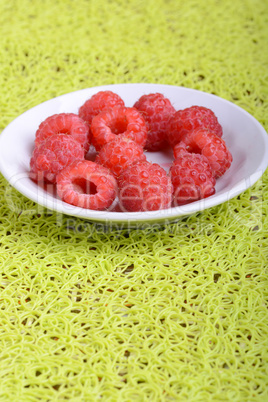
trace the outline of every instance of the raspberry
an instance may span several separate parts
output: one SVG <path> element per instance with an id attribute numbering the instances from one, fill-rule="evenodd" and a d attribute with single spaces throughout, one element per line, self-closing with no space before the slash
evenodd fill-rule
<path id="1" fill-rule="evenodd" d="M 131 164 L 140 160 L 146 160 L 146 157 L 143 151 L 143 148 L 134 141 L 124 137 L 116 137 L 116 139 L 104 145 L 97 156 L 95 162 L 96 162 L 110 169 L 116 178 Z"/>
<path id="2" fill-rule="evenodd" d="M 177 111 L 170 119 L 168 126 L 167 136 L 170 144 L 173 147 L 182 140 L 187 133 L 194 130 L 199 129 L 207 129 L 215 133 L 218 137 L 222 137 L 222 128 L 218 121 L 218 120 L 213 111 L 207 108 L 200 106 L 193 106 L 191 107 Z"/>
<path id="3" fill-rule="evenodd" d="M 149 211 L 169 208 L 171 206 L 172 196 L 172 187 L 171 180 L 167 175 L 164 169 L 157 164 L 146 161 L 140 161 L 131 165 L 120 175 L 118 180 L 119 190 L 119 201 L 123 210 L 132 212 L 139 211 Z"/>
<path id="4" fill-rule="evenodd" d="M 88 124 L 81 119 L 78 115 L 71 113 L 59 113 L 51 116 L 44 120 L 40 125 L 36 133 L 35 143 L 38 147 L 45 139 L 54 134 L 66 134 L 71 135 L 84 149 L 86 153 L 89 149 L 90 143 L 90 139 L 89 128 Z"/>
<path id="5" fill-rule="evenodd" d="M 57 191 L 60 198 L 64 201 L 70 204 L 83 208 L 95 210 L 103 210 L 109 208 L 115 199 L 117 192 L 117 184 L 115 179 L 106 168 L 91 161 L 85 160 L 81 161 L 77 161 L 64 169 L 57 175 Z"/>
<path id="6" fill-rule="evenodd" d="M 33 180 L 40 181 L 49 181 L 55 183 L 56 181 L 56 175 L 65 167 L 76 160 L 84 159 L 84 151 L 80 144 L 71 136 L 64 134 L 54 134 L 43 141 L 39 147 L 35 147 L 30 162 L 30 176 Z"/>
<path id="7" fill-rule="evenodd" d="M 91 124 L 93 117 L 100 113 L 102 111 L 118 106 L 124 107 L 125 106 L 124 102 L 119 95 L 110 91 L 100 91 L 95 94 L 82 105 L 79 109 L 79 117 Z"/>
<path id="8" fill-rule="evenodd" d="M 134 108 L 122 107 L 114 107 L 114 108 L 102 112 L 93 118 L 91 126 L 91 130 L 93 135 L 93 144 L 98 151 L 101 147 L 118 136 L 130 138 L 143 147 L 145 144 L 147 136 L 147 130 L 145 121 L 141 114 Z"/>
<path id="9" fill-rule="evenodd" d="M 145 145 L 145 149 L 149 151 L 157 151 L 161 150 L 166 143 L 166 135 L 168 120 L 176 111 L 169 101 L 169 99 L 165 98 L 163 94 L 157 93 L 150 94 L 141 96 L 134 106 L 143 116 L 146 122 L 147 127 L 148 131 L 146 144 Z"/>
<path id="10" fill-rule="evenodd" d="M 196 153 L 204 155 L 207 159 L 211 166 L 215 179 L 221 176 L 230 168 L 232 161 L 232 156 L 226 145 L 225 141 L 221 138 L 220 138 L 215 134 L 207 130 L 202 130 L 200 129 L 189 133 L 185 136 L 183 141 L 179 143 L 175 146 L 173 151 L 175 158 L 183 151 L 181 150 L 186 150 L 191 153 Z"/>
<path id="11" fill-rule="evenodd" d="M 181 154 L 174 160 L 170 170 L 170 175 L 174 189 L 174 202 L 175 206 L 186 204 L 205 198 L 214 194 L 216 181 L 214 177 L 209 163 L 203 155 L 186 153 L 185 154 Z"/>

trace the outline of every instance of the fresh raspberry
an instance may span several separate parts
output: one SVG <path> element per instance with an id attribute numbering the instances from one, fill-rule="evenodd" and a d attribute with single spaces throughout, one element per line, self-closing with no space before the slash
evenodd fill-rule
<path id="1" fill-rule="evenodd" d="M 201 106 L 194 106 L 178 111 L 170 118 L 168 126 L 167 136 L 170 144 L 173 147 L 182 140 L 187 133 L 194 130 L 199 129 L 207 129 L 215 133 L 218 137 L 222 137 L 222 128 L 219 123 L 217 118 L 212 110 Z"/>
<path id="2" fill-rule="evenodd" d="M 209 163 L 203 155 L 197 154 L 184 153 L 179 155 L 174 161 L 170 169 L 170 175 L 174 189 L 174 202 L 175 206 L 186 204 L 205 198 L 214 194 L 216 181 L 214 177 Z"/>
<path id="3" fill-rule="evenodd" d="M 175 146 L 173 150 L 174 155 L 175 159 L 180 153 L 181 155 L 182 150 L 186 150 L 191 153 L 195 153 L 204 155 L 207 159 L 211 166 L 215 179 L 221 176 L 230 168 L 232 161 L 232 156 L 226 145 L 225 141 L 221 138 L 220 138 L 215 134 L 207 130 L 199 130 L 193 131 L 187 134 L 182 141 Z"/>
<path id="4" fill-rule="evenodd" d="M 157 151 L 161 150 L 166 143 L 166 139 L 167 125 L 170 118 L 176 111 L 169 100 L 170 99 L 165 98 L 163 94 L 157 93 L 150 94 L 141 96 L 134 106 L 143 116 L 146 122 L 147 127 L 148 131 L 146 144 L 145 145 L 145 149 L 149 151 Z"/>
<path id="5" fill-rule="evenodd" d="M 40 181 L 49 181 L 55 183 L 56 181 L 56 175 L 64 168 L 76 160 L 84 159 L 84 151 L 80 144 L 71 136 L 64 134 L 54 134 L 42 142 L 39 147 L 35 147 L 30 162 L 30 176 L 33 180 Z"/>
<path id="6" fill-rule="evenodd" d="M 40 145 L 45 139 L 52 135 L 57 134 L 67 134 L 73 137 L 84 149 L 86 153 L 89 149 L 90 143 L 90 139 L 89 128 L 88 124 L 81 119 L 78 115 L 71 113 L 61 113 L 59 114 L 55 114 L 45 119 L 40 125 L 36 133 L 35 142 L 36 146 Z"/>
<path id="7" fill-rule="evenodd" d="M 117 184 L 115 179 L 111 174 L 108 169 L 94 162 L 86 160 L 81 161 L 77 161 L 64 169 L 57 175 L 57 191 L 60 198 L 67 203 L 83 208 L 95 210 L 103 210 L 109 208 L 115 199 L 117 192 Z"/>
<path id="8" fill-rule="evenodd" d="M 131 164 L 140 160 L 146 160 L 146 157 L 143 151 L 143 148 L 134 141 L 124 137 L 116 137 L 116 139 L 105 144 L 101 149 L 99 153 L 94 161 L 110 169 L 116 178 Z"/>
<path id="9" fill-rule="evenodd" d="M 102 146 L 119 136 L 130 138 L 143 147 L 145 145 L 147 136 L 147 129 L 145 121 L 141 114 L 134 108 L 122 107 L 114 107 L 114 108 L 102 112 L 93 118 L 91 126 L 91 130 L 93 135 L 93 144 L 97 150 L 100 150 Z"/>
<path id="10" fill-rule="evenodd" d="M 97 115 L 102 111 L 112 108 L 116 106 L 124 107 L 125 106 L 124 102 L 119 95 L 110 91 L 100 91 L 95 94 L 82 105 L 79 109 L 79 117 L 91 124 L 93 117 Z"/>
<path id="11" fill-rule="evenodd" d="M 157 210 L 169 208 L 171 205 L 173 188 L 172 187 L 171 180 L 167 175 L 165 170 L 157 164 L 146 161 L 140 161 L 131 165 L 120 175 L 118 180 L 119 190 L 119 202 L 123 210 L 132 212 Z"/>

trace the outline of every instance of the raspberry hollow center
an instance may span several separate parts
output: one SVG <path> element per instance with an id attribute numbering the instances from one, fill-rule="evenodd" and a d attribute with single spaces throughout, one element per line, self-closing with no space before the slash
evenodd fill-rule
<path id="1" fill-rule="evenodd" d="M 97 186 L 91 181 L 87 180 L 84 178 L 77 178 L 72 181 L 74 188 L 74 189 L 77 193 L 82 194 L 95 195 L 97 192 Z"/>
<path id="2" fill-rule="evenodd" d="M 112 132 L 113 133 L 117 135 L 118 134 L 125 133 L 123 132 L 127 131 L 128 123 L 126 118 L 122 119 L 123 118 L 116 118 L 118 119 L 114 119 L 110 122 L 109 122 L 108 126 Z"/>

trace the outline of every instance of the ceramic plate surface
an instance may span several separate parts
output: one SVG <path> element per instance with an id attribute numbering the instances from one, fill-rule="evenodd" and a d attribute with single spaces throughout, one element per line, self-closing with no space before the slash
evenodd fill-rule
<path id="1" fill-rule="evenodd" d="M 268 137 L 266 131 L 256 119 L 244 110 L 230 102 L 216 96 L 196 90 L 167 85 L 149 84 L 119 84 L 90 88 L 63 95 L 45 102 L 29 110 L 10 123 L 0 135 L 0 170 L 9 183 L 21 193 L 33 201 L 51 210 L 96 222 L 107 224 L 134 225 L 144 223 L 165 223 L 176 220 L 185 215 L 189 215 L 223 203 L 238 195 L 250 187 L 261 177 L 268 165 Z M 139 212 L 130 213 L 126 212 L 96 211 L 75 207 L 60 200 L 50 188 L 45 189 L 40 187 L 28 177 L 29 164 L 34 145 L 35 133 L 39 125 L 46 117 L 58 113 L 77 113 L 80 106 L 94 94 L 102 90 L 110 90 L 120 95 L 125 102 L 126 106 L 132 106 L 141 95 L 157 92 L 164 94 L 177 110 L 196 105 L 204 106 L 213 110 L 223 128 L 223 137 L 233 156 L 233 162 L 230 169 L 223 176 L 217 180 L 216 189 L 216 194 L 206 199 L 182 206 L 159 211 Z M 172 150 L 167 150 L 162 152 L 146 152 L 147 160 L 158 163 L 168 171 L 172 161 Z"/>

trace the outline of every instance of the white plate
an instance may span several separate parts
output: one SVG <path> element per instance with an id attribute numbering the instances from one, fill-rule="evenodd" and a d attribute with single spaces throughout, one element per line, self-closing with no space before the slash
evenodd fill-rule
<path id="1" fill-rule="evenodd" d="M 63 95 L 43 103 L 29 110 L 17 118 L 7 126 L 0 136 L 0 170 L 11 185 L 24 195 L 35 202 L 51 210 L 96 222 L 113 225 L 132 226 L 136 224 L 142 224 L 165 223 L 176 220 L 182 216 L 192 214 L 225 202 L 238 195 L 250 187 L 261 177 L 268 165 L 268 137 L 266 132 L 257 120 L 244 110 L 230 102 L 213 95 L 199 91 L 175 86 L 152 84 L 119 84 L 90 88 Z M 172 103 L 177 110 L 196 105 L 204 106 L 213 110 L 223 128 L 223 137 L 233 156 L 233 162 L 230 169 L 216 183 L 216 194 L 206 199 L 182 206 L 158 211 L 128 213 L 124 212 L 98 211 L 88 210 L 72 206 L 60 200 L 50 191 L 42 188 L 29 179 L 29 163 L 34 143 L 35 133 L 40 123 L 47 117 L 55 113 L 70 112 L 77 113 L 80 106 L 89 98 L 100 90 L 110 90 L 120 95 L 125 102 L 126 106 L 132 106 L 141 95 L 157 92 L 164 94 Z M 151 153 L 147 152 L 147 159 L 158 163 L 168 170 L 172 159 L 172 152 L 163 152 Z"/>

